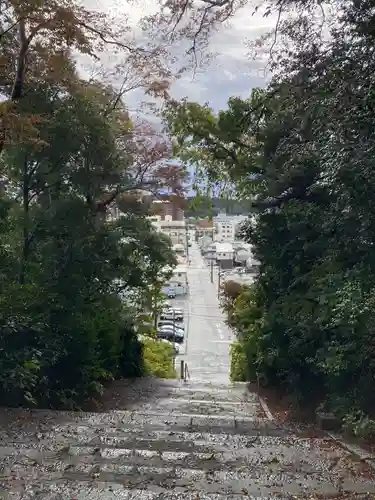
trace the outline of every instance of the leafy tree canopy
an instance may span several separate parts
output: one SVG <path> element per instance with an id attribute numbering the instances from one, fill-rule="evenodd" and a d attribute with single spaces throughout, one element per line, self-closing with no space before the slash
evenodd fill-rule
<path id="1" fill-rule="evenodd" d="M 229 321 L 236 329 L 247 357 L 247 376 L 254 378 L 260 374 L 271 384 L 287 388 L 300 401 L 306 396 L 341 414 L 350 413 L 357 419 L 374 411 L 375 403 L 372 385 L 375 374 L 374 336 L 372 327 L 375 286 L 373 179 L 374 121 L 372 4 L 347 4 L 343 8 L 326 41 L 301 38 L 303 33 L 312 33 L 317 26 L 310 24 L 284 25 L 284 37 L 299 50 L 290 51 L 288 45 L 281 45 L 276 54 L 278 69 L 266 90 L 254 89 L 248 99 L 230 98 L 227 109 L 216 114 L 208 107 L 185 101 L 168 103 L 164 115 L 165 123 L 175 142 L 175 154 L 196 164 L 196 177 L 204 183 L 233 188 L 239 197 L 251 198 L 253 207 L 257 212 L 256 225 L 249 224 L 245 232 L 246 239 L 252 243 L 255 257 L 262 263 L 252 291 L 246 290 L 231 304 Z"/>

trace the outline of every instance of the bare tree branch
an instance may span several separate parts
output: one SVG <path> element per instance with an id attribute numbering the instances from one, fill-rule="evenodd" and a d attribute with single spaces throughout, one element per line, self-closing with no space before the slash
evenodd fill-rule
<path id="1" fill-rule="evenodd" d="M 0 33 L 0 40 L 8 33 L 17 26 L 21 19 L 21 17 L 14 22 L 6 29 Z"/>

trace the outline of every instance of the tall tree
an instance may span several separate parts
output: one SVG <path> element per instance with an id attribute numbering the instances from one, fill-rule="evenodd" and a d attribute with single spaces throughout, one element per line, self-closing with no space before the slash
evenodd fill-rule
<path id="1" fill-rule="evenodd" d="M 373 261 L 374 236 L 372 187 L 373 181 L 373 48 L 372 37 L 358 30 L 358 16 L 348 26 L 349 7 L 342 19 L 348 29 L 332 30 L 331 38 L 321 45 L 302 46 L 294 55 L 280 53 L 280 68 L 270 86 L 264 91 L 254 90 L 249 100 L 230 99 L 227 110 L 214 114 L 209 108 L 186 102 L 170 104 L 165 115 L 168 127 L 177 144 L 177 154 L 196 162 L 199 174 L 210 182 L 230 182 L 240 194 L 253 197 L 253 209 L 258 211 L 255 227 L 250 223 L 245 231 L 248 241 L 253 244 L 255 256 L 262 264 L 253 291 L 243 294 L 230 318 L 244 342 L 250 376 L 264 375 L 269 383 L 286 388 L 301 400 L 306 394 L 341 414 L 363 415 L 374 411 L 375 403 L 370 387 L 374 374 L 374 338 L 372 329 L 375 276 Z"/>

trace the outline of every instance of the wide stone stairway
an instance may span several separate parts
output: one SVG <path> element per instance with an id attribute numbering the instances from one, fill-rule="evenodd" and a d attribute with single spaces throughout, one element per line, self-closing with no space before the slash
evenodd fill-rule
<path id="1" fill-rule="evenodd" d="M 327 437 L 309 435 L 300 430 L 277 425 L 265 415 L 256 395 L 247 392 L 245 385 L 218 385 L 201 382 L 186 382 L 143 379 L 131 384 L 118 383 L 113 390 L 117 410 L 111 409 L 107 404 L 106 411 L 95 413 L 80 413 L 41 411 L 2 410 L 0 416 L 0 500 L 109 500 L 113 499 L 162 500 L 182 499 L 187 500 L 290 499 L 346 498 L 351 500 L 374 498 L 375 484 L 371 469 Z"/>

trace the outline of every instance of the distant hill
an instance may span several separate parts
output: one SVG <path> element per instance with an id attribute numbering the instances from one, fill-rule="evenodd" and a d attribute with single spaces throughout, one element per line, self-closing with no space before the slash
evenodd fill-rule
<path id="1" fill-rule="evenodd" d="M 190 196 L 184 210 L 185 217 L 195 217 L 204 218 L 216 216 L 221 212 L 225 212 L 230 215 L 247 215 L 250 211 L 250 202 L 245 200 L 241 202 L 231 199 L 213 198 L 203 197 L 198 200 Z"/>

